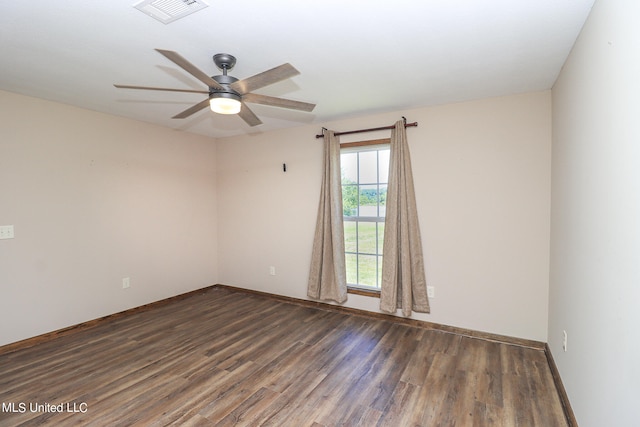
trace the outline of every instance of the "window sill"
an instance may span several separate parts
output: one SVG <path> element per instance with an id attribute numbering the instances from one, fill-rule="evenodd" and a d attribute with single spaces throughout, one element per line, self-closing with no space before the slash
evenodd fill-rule
<path id="1" fill-rule="evenodd" d="M 369 290 L 360 288 L 348 287 L 347 289 L 347 293 L 349 294 L 353 294 L 372 297 L 379 298 L 380 298 L 380 291 L 374 290 Z"/>

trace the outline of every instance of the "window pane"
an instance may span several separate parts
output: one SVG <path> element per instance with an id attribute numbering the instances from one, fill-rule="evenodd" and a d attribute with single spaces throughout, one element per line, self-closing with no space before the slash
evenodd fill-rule
<path id="1" fill-rule="evenodd" d="M 342 183 L 357 183 L 358 174 L 357 171 L 357 157 L 358 153 L 353 152 L 349 153 L 341 154 L 341 163 Z"/>
<path id="2" fill-rule="evenodd" d="M 345 248 L 345 252 L 357 252 L 357 246 L 356 221 L 344 221 L 344 230 Z"/>
<path id="3" fill-rule="evenodd" d="M 359 183 L 364 184 L 368 184 L 377 183 L 378 174 L 377 155 L 377 151 L 365 151 L 359 153 Z"/>
<path id="4" fill-rule="evenodd" d="M 386 215 L 387 190 L 387 185 L 380 185 L 379 188 L 379 212 L 378 216 L 381 217 L 385 217 Z"/>
<path id="5" fill-rule="evenodd" d="M 389 165 L 390 153 L 389 149 L 379 150 L 379 183 L 388 183 Z"/>
<path id="6" fill-rule="evenodd" d="M 358 255 L 358 284 L 365 286 L 377 287 L 377 270 L 378 272 L 377 263 L 377 256 L 371 255 Z"/>
<path id="7" fill-rule="evenodd" d="M 358 216 L 358 187 L 355 183 L 354 185 L 343 185 L 342 188 L 343 210 L 343 216 Z"/>
<path id="8" fill-rule="evenodd" d="M 358 222 L 358 252 L 361 253 L 372 254 L 376 254 L 376 245 L 377 241 L 376 230 L 376 222 Z"/>
<path id="9" fill-rule="evenodd" d="M 359 216 L 370 217 L 378 217 L 378 192 L 377 185 L 361 185 L 359 193 Z"/>
<path id="10" fill-rule="evenodd" d="M 345 256 L 348 284 L 366 287 L 374 289 L 380 289 L 384 235 L 384 219 L 386 212 L 390 149 L 371 146 L 355 151 L 350 148 L 341 155 L 343 206 L 344 221 L 345 239 Z"/>
<path id="11" fill-rule="evenodd" d="M 358 284 L 357 269 L 357 255 L 353 254 L 346 254 L 345 258 L 346 270 L 346 279 L 348 284 Z"/>

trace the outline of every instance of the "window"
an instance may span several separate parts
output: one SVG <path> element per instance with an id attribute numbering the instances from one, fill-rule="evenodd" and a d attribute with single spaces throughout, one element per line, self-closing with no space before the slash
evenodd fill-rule
<path id="1" fill-rule="evenodd" d="M 348 287 L 380 291 L 381 279 L 387 189 L 390 148 L 387 140 L 342 144 L 341 157 L 342 188 L 346 270 Z"/>

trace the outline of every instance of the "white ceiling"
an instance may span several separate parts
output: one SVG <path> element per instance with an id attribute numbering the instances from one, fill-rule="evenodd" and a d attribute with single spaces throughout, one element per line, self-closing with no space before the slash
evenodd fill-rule
<path id="1" fill-rule="evenodd" d="M 204 0 L 210 7 L 166 25 L 132 7 L 138 0 L 67 0 L 63 1 L 4 1 L 0 7 L 0 89 L 214 137 L 253 133 L 310 123 L 320 124 L 335 119 L 551 88 L 595 0 L 369 0 L 301 2 L 290 0 Z M 250 105 L 265 124 L 251 128 L 237 116 L 219 116 L 206 109 L 182 121 L 169 118 L 203 99 L 204 95 L 115 89 L 113 83 L 175 88 L 206 89 L 204 85 L 153 49 L 174 50 L 210 75 L 220 74 L 210 58 L 217 53 L 229 53 L 237 57 L 237 64 L 230 74 L 241 79 L 289 61 L 302 74 L 255 92 L 318 104 L 312 114 L 254 104 Z"/>

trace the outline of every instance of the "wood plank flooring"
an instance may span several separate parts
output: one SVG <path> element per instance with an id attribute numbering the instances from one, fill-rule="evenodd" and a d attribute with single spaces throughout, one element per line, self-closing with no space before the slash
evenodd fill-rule
<path id="1" fill-rule="evenodd" d="M 464 426 L 567 426 L 562 407 L 543 351 L 488 341 L 280 301 L 221 288 L 211 288 L 168 304 L 100 323 L 93 327 L 0 356 L 0 426 L 36 425 L 155 426 L 173 425 L 222 426 Z"/>

